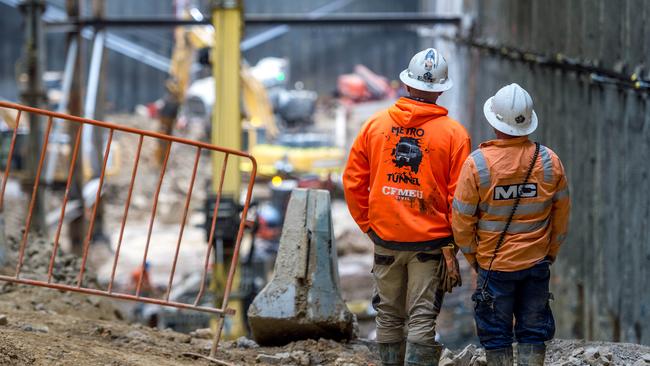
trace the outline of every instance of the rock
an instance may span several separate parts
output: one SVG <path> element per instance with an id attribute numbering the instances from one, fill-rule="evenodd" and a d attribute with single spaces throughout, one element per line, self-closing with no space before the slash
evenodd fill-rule
<path id="1" fill-rule="evenodd" d="M 90 296 L 92 297 L 88 297 L 88 302 L 92 305 L 96 307 L 99 307 L 101 303 L 101 298 L 94 296 Z"/>
<path id="2" fill-rule="evenodd" d="M 646 366 L 650 363 L 647 363 L 645 360 L 641 359 L 639 360 L 638 360 L 631 366 Z"/>
<path id="3" fill-rule="evenodd" d="M 185 334 L 176 334 L 174 338 L 175 341 L 181 343 L 188 344 L 190 343 L 192 338 L 189 335 Z"/>
<path id="4" fill-rule="evenodd" d="M 190 333 L 190 336 L 194 338 L 203 339 L 211 339 L 213 338 L 213 334 L 211 329 L 209 328 L 200 328 L 202 329 L 197 329 L 194 331 Z"/>
<path id="5" fill-rule="evenodd" d="M 455 362 L 452 359 L 448 358 L 441 358 L 439 362 L 439 366 L 455 366 Z"/>
<path id="6" fill-rule="evenodd" d="M 365 345 L 361 344 L 353 344 L 352 346 L 352 350 L 354 354 L 366 354 L 370 353 L 370 352 L 369 348 Z"/>
<path id="7" fill-rule="evenodd" d="M 569 359 L 558 364 L 558 366 L 581 366 L 583 365 L 583 361 L 575 357 L 570 357 Z"/>
<path id="8" fill-rule="evenodd" d="M 596 361 L 596 365 L 603 366 L 608 366 L 611 364 L 611 360 L 606 357 L 605 355 L 601 355 L 601 357 L 597 360 Z"/>
<path id="9" fill-rule="evenodd" d="M 580 347 L 575 349 L 574 349 L 571 354 L 572 357 L 577 357 L 581 355 L 585 352 L 584 348 Z"/>
<path id="10" fill-rule="evenodd" d="M 600 357 L 600 353 L 598 348 L 596 347 L 588 347 L 590 348 L 586 348 L 583 354 L 583 359 L 589 363 L 590 365 L 595 364 Z"/>
<path id="11" fill-rule="evenodd" d="M 148 336 L 141 332 L 136 330 L 131 330 L 133 331 L 129 331 L 126 335 L 126 337 L 131 339 L 144 341 L 148 339 Z"/>
<path id="12" fill-rule="evenodd" d="M 2 314 L 0 314 L 0 326 L 4 326 L 8 324 L 8 319 L 6 315 Z"/>
<path id="13" fill-rule="evenodd" d="M 279 354 L 272 355 L 264 354 L 260 354 L 256 357 L 256 361 L 259 363 L 278 364 L 278 365 L 282 364 L 286 364 L 290 357 L 290 353 L 277 353 Z"/>
<path id="14" fill-rule="evenodd" d="M 235 344 L 237 348 L 243 348 L 247 349 L 252 348 L 259 348 L 259 345 L 254 341 L 243 336 L 241 337 L 240 337 L 236 340 Z"/>
<path id="15" fill-rule="evenodd" d="M 24 331 L 34 332 L 47 333 L 49 332 L 49 328 L 47 326 L 43 325 L 38 325 L 24 324 L 21 329 Z"/>
<path id="16" fill-rule="evenodd" d="M 453 358 L 454 364 L 457 365 L 461 366 L 470 365 L 473 356 L 477 349 L 475 345 L 471 344 L 467 346 L 457 355 L 457 356 Z"/>
<path id="17" fill-rule="evenodd" d="M 606 347 L 598 347 L 599 352 L 602 359 L 603 357 L 606 359 L 611 362 L 613 358 L 613 354 L 610 348 Z"/>
<path id="18" fill-rule="evenodd" d="M 486 357 L 484 354 L 480 355 L 479 354 L 475 354 L 470 362 L 470 366 L 487 366 L 487 362 Z"/>
<path id="19" fill-rule="evenodd" d="M 454 355 L 452 351 L 446 348 L 442 351 L 441 357 L 439 362 L 439 366 L 455 366 L 455 362 L 453 361 Z"/>
<path id="20" fill-rule="evenodd" d="M 203 351 L 210 351 L 212 345 L 212 341 L 203 339 L 193 338 L 192 337 L 190 344 L 196 348 Z"/>
<path id="21" fill-rule="evenodd" d="M 646 361 L 644 362 L 650 363 L 650 353 L 647 353 L 641 356 L 641 360 Z"/>
<path id="22" fill-rule="evenodd" d="M 311 361 L 309 355 L 304 351 L 299 351 L 301 350 L 297 351 L 291 352 L 290 356 L 294 363 L 295 362 L 297 365 L 302 366 L 309 366 L 311 365 Z"/>
<path id="23" fill-rule="evenodd" d="M 454 358 L 454 355 L 452 351 L 447 348 L 444 348 L 441 355 L 441 359 L 445 358 L 452 359 Z"/>
<path id="24" fill-rule="evenodd" d="M 344 358 L 337 358 L 335 361 L 335 366 L 361 366 L 356 363 L 352 362 Z"/>

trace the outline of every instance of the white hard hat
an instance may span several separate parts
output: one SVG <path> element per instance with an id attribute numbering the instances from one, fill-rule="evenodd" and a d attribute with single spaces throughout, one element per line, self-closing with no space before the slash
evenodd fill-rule
<path id="1" fill-rule="evenodd" d="M 428 48 L 415 54 L 411 60 L 408 68 L 400 73 L 400 80 L 405 84 L 413 88 L 424 91 L 433 92 L 442 92 L 448 90 L 453 86 L 453 82 L 448 76 L 448 68 L 447 63 L 443 56 L 434 48 Z"/>
<path id="2" fill-rule="evenodd" d="M 484 114 L 490 124 L 499 131 L 512 136 L 523 136 L 528 135 L 535 131 L 538 125 L 538 121 L 537 116 L 533 109 L 533 102 L 531 97 L 527 91 L 517 84 L 513 83 L 502 88 L 492 97 L 487 100 L 484 105 Z"/>

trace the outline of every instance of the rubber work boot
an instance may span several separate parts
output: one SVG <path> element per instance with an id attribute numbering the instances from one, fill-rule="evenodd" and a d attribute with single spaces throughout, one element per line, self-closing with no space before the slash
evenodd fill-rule
<path id="1" fill-rule="evenodd" d="M 513 366 L 513 350 L 511 346 L 507 348 L 503 348 L 491 350 L 486 350 L 486 358 L 488 366 Z"/>
<path id="2" fill-rule="evenodd" d="M 520 366 L 542 366 L 544 365 L 546 346 L 543 344 L 521 344 L 521 343 L 517 345 L 517 356 L 518 360 L 517 365 Z"/>
<path id="3" fill-rule="evenodd" d="M 383 366 L 403 366 L 404 362 L 404 349 L 403 342 L 397 342 L 395 343 L 377 343 L 379 353 L 381 362 Z"/>
<path id="4" fill-rule="evenodd" d="M 407 342 L 406 349 L 405 366 L 437 366 L 442 352 L 442 346 L 438 344 L 433 346 L 420 345 L 415 343 Z"/>

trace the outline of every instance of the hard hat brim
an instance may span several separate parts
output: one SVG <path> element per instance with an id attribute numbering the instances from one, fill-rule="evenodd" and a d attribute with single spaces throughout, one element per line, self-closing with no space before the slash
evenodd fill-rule
<path id="1" fill-rule="evenodd" d="M 514 126 L 508 124 L 499 120 L 496 115 L 492 110 L 492 102 L 493 96 L 485 102 L 483 110 L 485 116 L 490 125 L 499 131 L 506 134 L 513 136 L 524 136 L 528 135 L 532 133 L 537 129 L 538 123 L 538 119 L 535 111 L 532 111 L 531 123 L 527 127 L 523 128 L 518 128 Z"/>
<path id="2" fill-rule="evenodd" d="M 408 72 L 408 68 L 400 73 L 399 77 L 402 82 L 407 85 L 415 89 L 427 92 L 443 92 L 448 90 L 452 88 L 453 84 L 452 79 L 448 78 L 442 83 L 431 83 L 425 82 L 409 77 Z"/>

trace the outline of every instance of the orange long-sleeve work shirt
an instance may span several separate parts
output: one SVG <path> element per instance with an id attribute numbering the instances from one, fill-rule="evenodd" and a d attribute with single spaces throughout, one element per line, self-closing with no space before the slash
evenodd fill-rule
<path id="1" fill-rule="evenodd" d="M 345 196 L 350 212 L 361 229 L 366 233 L 371 229 L 383 241 L 406 243 L 418 243 L 451 237 L 451 207 L 457 179 L 463 163 L 471 150 L 470 138 L 463 126 L 447 116 L 447 110 L 441 106 L 401 97 L 393 106 L 374 115 L 362 128 L 351 149 L 343 177 Z"/>
<path id="2" fill-rule="evenodd" d="M 487 270 L 499 237 L 503 231 L 517 195 L 521 196 L 518 208 L 493 264 L 492 270 L 511 272 L 529 268 L 547 256 L 555 258 L 567 234 L 570 205 L 568 185 L 563 166 L 557 155 L 547 147 L 541 145 L 539 155 L 527 184 L 522 185 L 534 154 L 535 144 L 526 137 L 486 141 L 465 161 L 458 181 L 453 204 L 452 223 L 455 241 L 460 246 L 469 262 L 477 263 L 482 268 Z"/>

